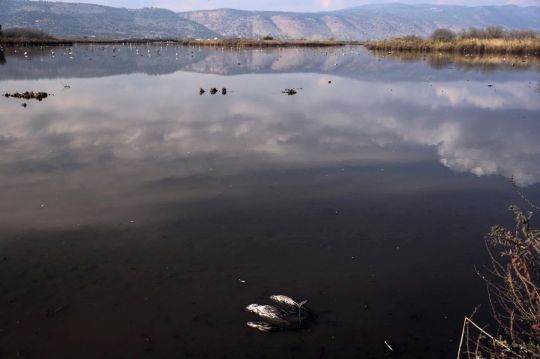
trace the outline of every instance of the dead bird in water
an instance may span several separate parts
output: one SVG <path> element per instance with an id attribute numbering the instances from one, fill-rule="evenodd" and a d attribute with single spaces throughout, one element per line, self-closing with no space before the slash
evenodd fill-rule
<path id="1" fill-rule="evenodd" d="M 261 317 L 267 320 L 272 324 L 277 325 L 281 327 L 288 327 L 293 324 L 287 319 L 287 313 L 280 309 L 273 306 L 267 305 L 249 304 L 245 309 L 250 312 L 257 314 Z"/>
<path id="2" fill-rule="evenodd" d="M 282 295 L 273 295 L 269 298 L 283 309 L 268 305 L 250 304 L 245 309 L 250 312 L 257 314 L 262 318 L 269 322 L 247 322 L 248 326 L 252 327 L 262 332 L 267 333 L 282 330 L 299 330 L 307 328 L 307 325 L 315 322 L 315 315 L 302 306 L 308 301 L 304 301 L 299 303 L 289 297 Z"/>
<path id="3" fill-rule="evenodd" d="M 271 323 L 261 322 L 247 322 L 247 325 L 260 331 L 266 333 L 274 332 L 279 331 L 286 330 L 286 328 L 270 324 Z"/>
<path id="4" fill-rule="evenodd" d="M 283 295 L 271 295 L 270 298 L 271 301 L 285 309 L 305 309 L 303 310 L 308 311 L 307 309 L 302 306 L 306 303 L 307 303 L 307 300 L 299 303 L 291 298 Z"/>
<path id="5" fill-rule="evenodd" d="M 307 303 L 307 300 L 301 302 L 297 302 L 291 298 L 284 295 L 272 295 L 269 299 L 282 308 L 289 310 L 293 310 L 298 311 L 299 315 L 299 322 L 301 323 L 302 319 L 299 313 L 304 313 L 304 315 L 308 315 L 311 318 L 315 318 L 315 315 L 303 306 Z"/>

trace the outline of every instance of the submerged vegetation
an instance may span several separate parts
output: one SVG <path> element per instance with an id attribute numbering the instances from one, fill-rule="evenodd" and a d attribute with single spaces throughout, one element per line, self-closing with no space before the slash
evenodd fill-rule
<path id="1" fill-rule="evenodd" d="M 423 38 L 418 36 L 412 35 L 386 40 L 372 42 L 365 44 L 365 47 L 371 50 L 400 51 L 420 51 L 424 52 L 437 51 L 441 52 L 446 51 L 468 54 L 488 53 L 499 54 L 536 54 L 540 53 L 540 34 L 532 30 L 506 30 L 501 27 L 494 26 L 479 29 L 473 28 L 466 30 L 462 30 L 457 33 L 447 29 L 436 29 L 429 38 Z"/>

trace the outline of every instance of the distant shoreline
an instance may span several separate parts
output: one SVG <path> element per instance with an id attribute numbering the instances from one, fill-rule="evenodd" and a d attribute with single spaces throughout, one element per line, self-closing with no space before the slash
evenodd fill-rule
<path id="1" fill-rule="evenodd" d="M 357 45 L 362 45 L 362 42 L 353 42 L 330 40 L 282 40 L 276 39 L 272 40 L 254 39 L 232 38 L 226 39 L 202 40 L 182 40 L 181 44 L 185 46 L 215 46 L 230 47 L 234 46 L 251 47 L 327 47 L 334 46 Z"/>
<path id="2" fill-rule="evenodd" d="M 27 38 L 4 38 L 0 37 L 0 44 L 9 46 L 14 45 L 59 45 L 70 46 L 76 44 L 99 44 L 146 43 L 158 43 L 162 44 L 166 43 L 187 46 L 204 46 L 211 47 L 215 46 L 230 47 L 234 46 L 251 47 L 324 47 L 354 45 L 363 45 L 363 42 L 353 42 L 330 40 L 272 40 L 233 38 L 206 40 L 170 39 L 111 39 L 89 38 L 49 38 L 45 39 Z"/>

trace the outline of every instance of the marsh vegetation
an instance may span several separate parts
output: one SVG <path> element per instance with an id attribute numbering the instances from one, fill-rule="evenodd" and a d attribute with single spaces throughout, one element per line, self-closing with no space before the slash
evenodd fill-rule
<path id="1" fill-rule="evenodd" d="M 371 50 L 402 51 L 420 51 L 424 52 L 439 51 L 458 52 L 466 54 L 493 53 L 491 54 L 536 54 L 540 53 L 540 36 L 536 31 L 526 29 L 518 30 L 506 30 L 501 27 L 493 26 L 479 29 L 473 28 L 456 32 L 446 29 L 436 29 L 429 38 L 425 38 L 413 35 L 367 43 L 365 47 Z"/>
<path id="2" fill-rule="evenodd" d="M 495 225 L 485 238 L 491 261 L 491 266 L 477 272 L 484 279 L 488 290 L 491 313 L 498 325 L 498 329 L 492 329 L 493 335 L 475 325 L 480 334 L 474 335 L 466 319 L 463 331 L 462 341 L 466 340 L 460 347 L 460 357 L 479 359 L 488 358 L 540 358 L 540 244 L 540 231 L 533 229 L 531 225 L 532 212 L 523 213 L 522 209 L 511 205 L 510 210 L 514 211 L 516 223 L 514 228 L 508 229 Z M 500 257 L 494 252 L 494 248 L 503 248 Z M 536 209 L 540 209 L 522 196 L 528 203 Z M 515 186 L 516 191 L 521 195 Z"/>

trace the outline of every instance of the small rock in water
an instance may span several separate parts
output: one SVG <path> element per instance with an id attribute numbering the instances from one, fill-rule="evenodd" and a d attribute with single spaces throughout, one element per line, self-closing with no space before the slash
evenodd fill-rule
<path id="1" fill-rule="evenodd" d="M 293 95 L 297 93 L 294 89 L 285 89 L 285 90 L 281 92 L 283 93 L 287 93 L 289 95 Z"/>
<path id="2" fill-rule="evenodd" d="M 13 93 L 14 94 L 5 93 L 3 96 L 7 98 L 12 97 L 20 99 L 24 99 L 28 100 L 33 99 L 40 101 L 43 99 L 48 97 L 48 94 L 45 92 L 37 92 L 35 93 L 31 91 L 27 91 L 23 93 L 22 94 L 17 92 Z"/>

